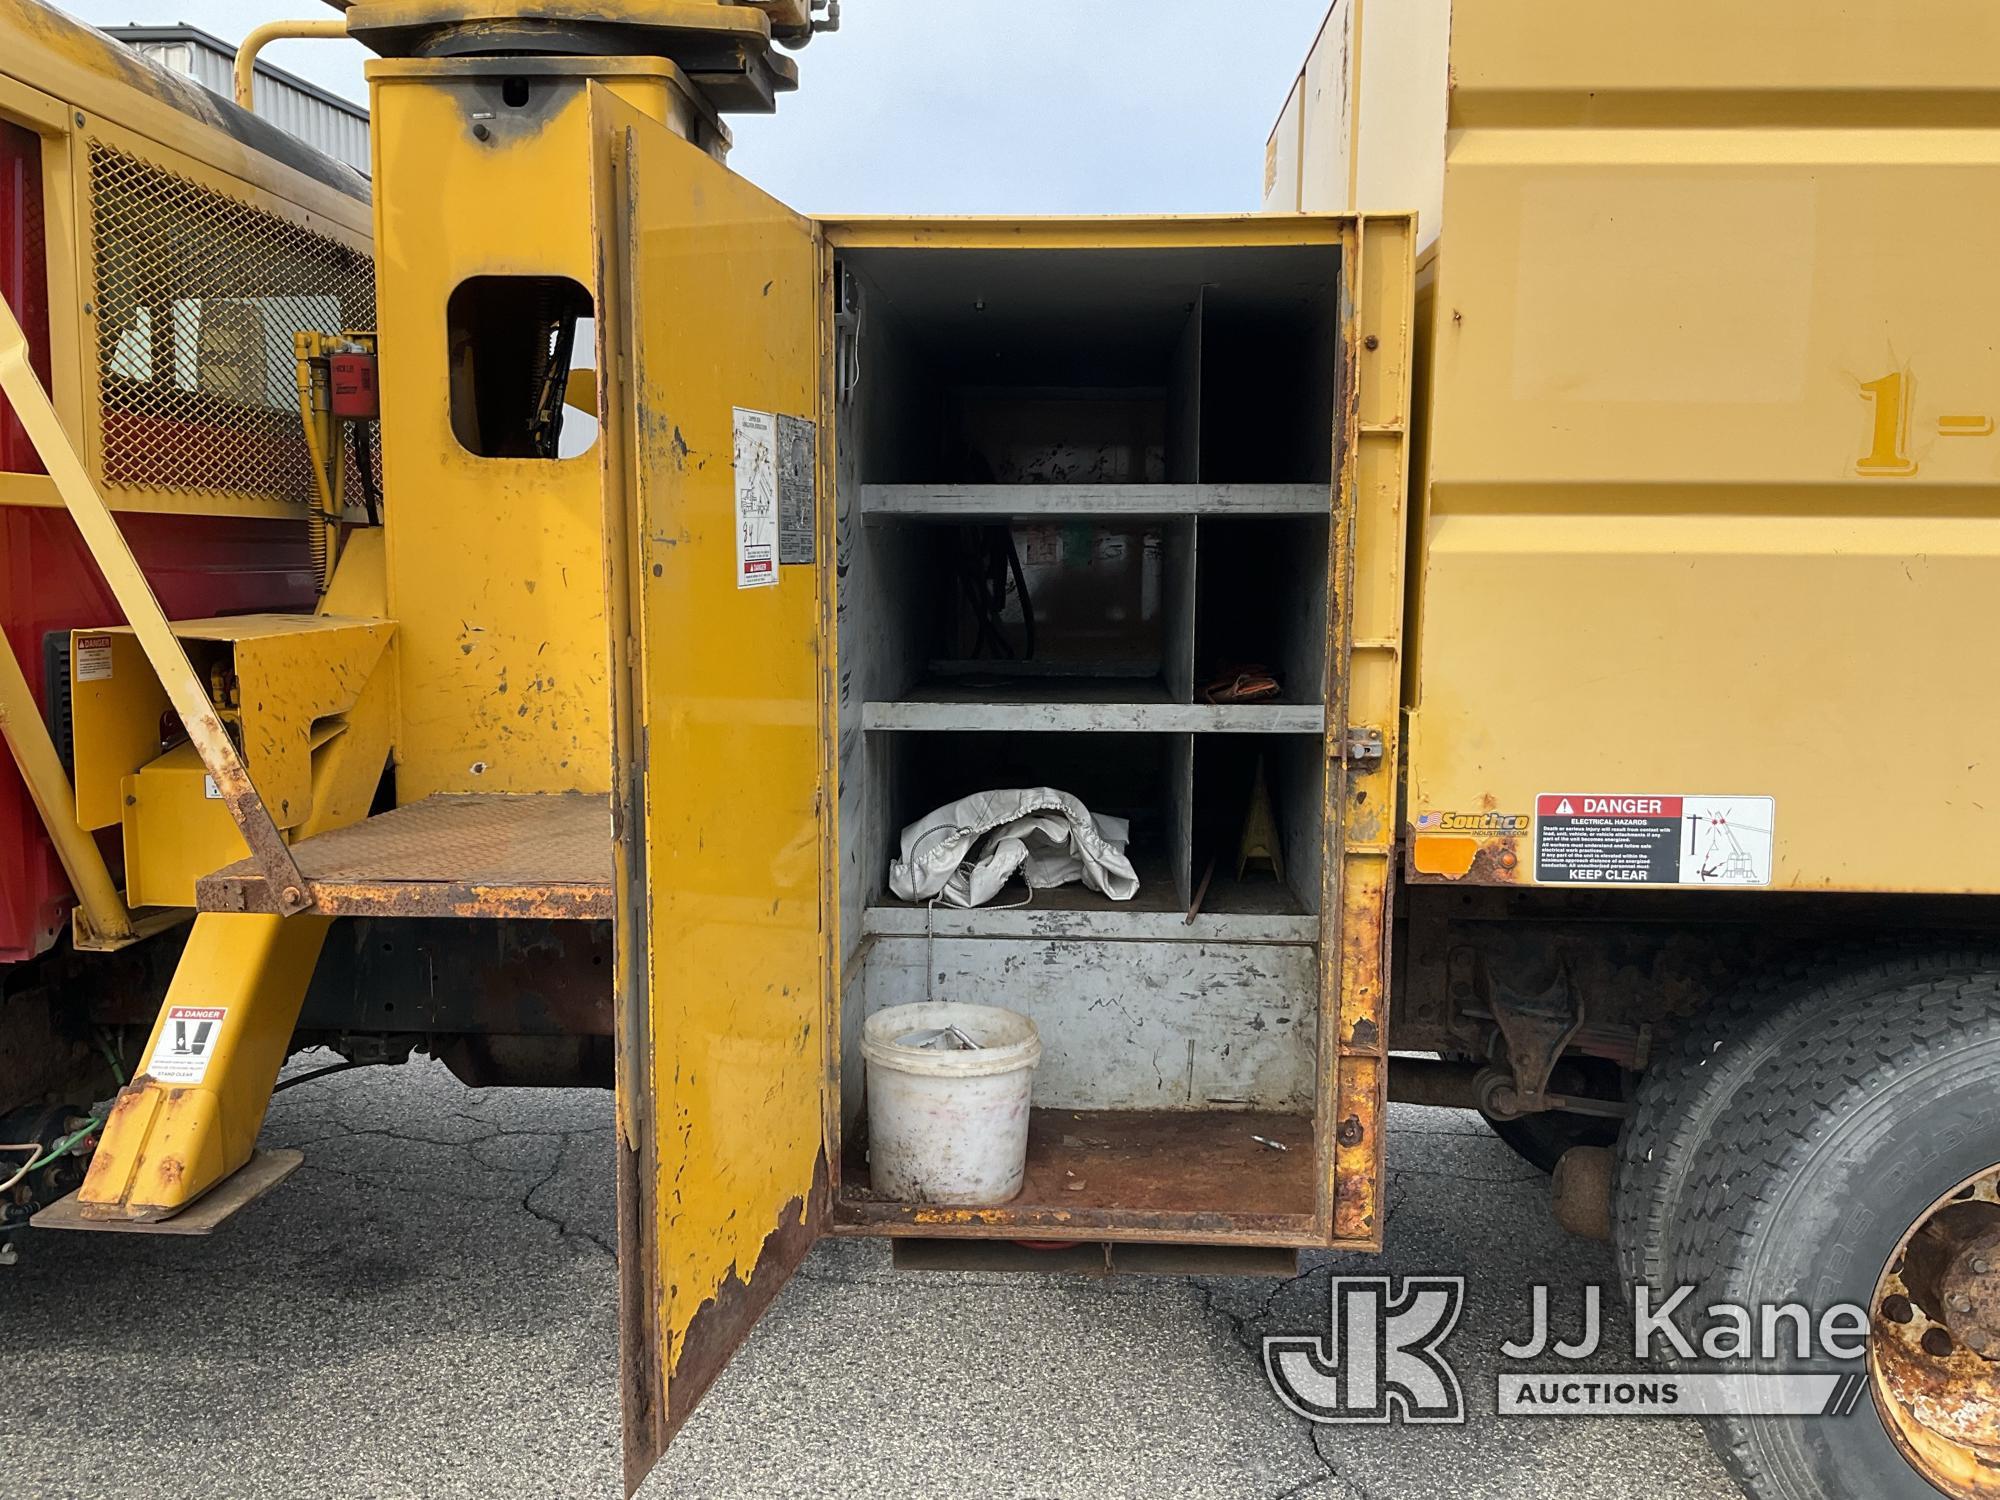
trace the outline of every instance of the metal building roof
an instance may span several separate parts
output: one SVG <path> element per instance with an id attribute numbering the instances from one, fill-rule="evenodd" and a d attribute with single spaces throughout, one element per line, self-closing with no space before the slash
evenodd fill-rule
<path id="1" fill-rule="evenodd" d="M 255 113 L 315 148 L 366 175 L 370 172 L 369 117 L 366 108 L 261 60 L 255 66 Z M 233 96 L 234 47 L 199 28 L 183 24 L 107 26 L 101 30 L 166 67 L 191 78 L 227 99 Z"/>

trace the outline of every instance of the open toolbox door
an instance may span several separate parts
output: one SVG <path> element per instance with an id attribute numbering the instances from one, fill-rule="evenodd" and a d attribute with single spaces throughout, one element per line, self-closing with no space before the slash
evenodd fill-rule
<path id="1" fill-rule="evenodd" d="M 822 1117 L 826 964 L 823 707 L 829 551 L 819 506 L 822 254 L 816 228 L 601 87 L 595 87 L 602 449 L 615 719 L 621 1352 L 627 1485 L 636 1486 L 807 1251 L 823 1222 L 828 1178 Z"/>

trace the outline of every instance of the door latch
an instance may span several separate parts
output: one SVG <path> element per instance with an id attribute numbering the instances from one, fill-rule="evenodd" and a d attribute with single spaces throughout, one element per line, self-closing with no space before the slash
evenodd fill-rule
<path id="1" fill-rule="evenodd" d="M 1349 765 L 1359 771 L 1371 771 L 1379 768 L 1385 759 L 1385 742 L 1383 732 L 1378 728 L 1363 726 L 1348 728 L 1345 738 L 1345 757 Z"/>

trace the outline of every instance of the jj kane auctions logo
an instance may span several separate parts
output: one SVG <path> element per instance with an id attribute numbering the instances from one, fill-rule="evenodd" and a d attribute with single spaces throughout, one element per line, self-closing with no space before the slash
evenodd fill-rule
<path id="1" fill-rule="evenodd" d="M 1865 1357 L 1868 1315 L 1859 1305 L 1837 1304 L 1816 1315 L 1798 1302 L 1750 1308 L 1716 1304 L 1695 1314 L 1687 1286 L 1661 1300 L 1644 1284 L 1633 1291 L 1631 1352 L 1635 1362 L 1666 1354 L 1713 1368 L 1583 1372 L 1561 1366 L 1592 1358 L 1606 1348 L 1600 1287 L 1584 1287 L 1580 1324 L 1573 1338 L 1558 1337 L 1552 1326 L 1548 1287 L 1533 1288 L 1529 1336 L 1500 1344 L 1501 1358 L 1512 1365 L 1558 1360 L 1556 1370 L 1503 1368 L 1497 1379 L 1496 1408 L 1501 1416 L 1762 1413 L 1772 1415 L 1846 1415 L 1860 1403 L 1868 1377 L 1853 1366 Z M 1386 1277 L 1332 1279 L 1327 1332 L 1268 1335 L 1262 1342 L 1266 1375 L 1279 1399 L 1296 1414 L 1316 1423 L 1464 1423 L 1467 1411 L 1460 1379 L 1444 1351 L 1465 1307 L 1465 1278 L 1410 1277 L 1398 1288 Z M 1758 1369 L 1729 1368 L 1754 1359 Z"/>

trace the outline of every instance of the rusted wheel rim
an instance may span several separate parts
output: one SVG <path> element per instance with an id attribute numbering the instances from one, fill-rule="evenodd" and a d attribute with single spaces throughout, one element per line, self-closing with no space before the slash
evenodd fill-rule
<path id="1" fill-rule="evenodd" d="M 1952 1497 L 2000 1498 L 2000 1164 L 1965 1181 L 1935 1202 L 1903 1236 L 1879 1281 L 1871 1308 L 1870 1377 L 1875 1404 L 1903 1456 L 1937 1489 Z"/>

